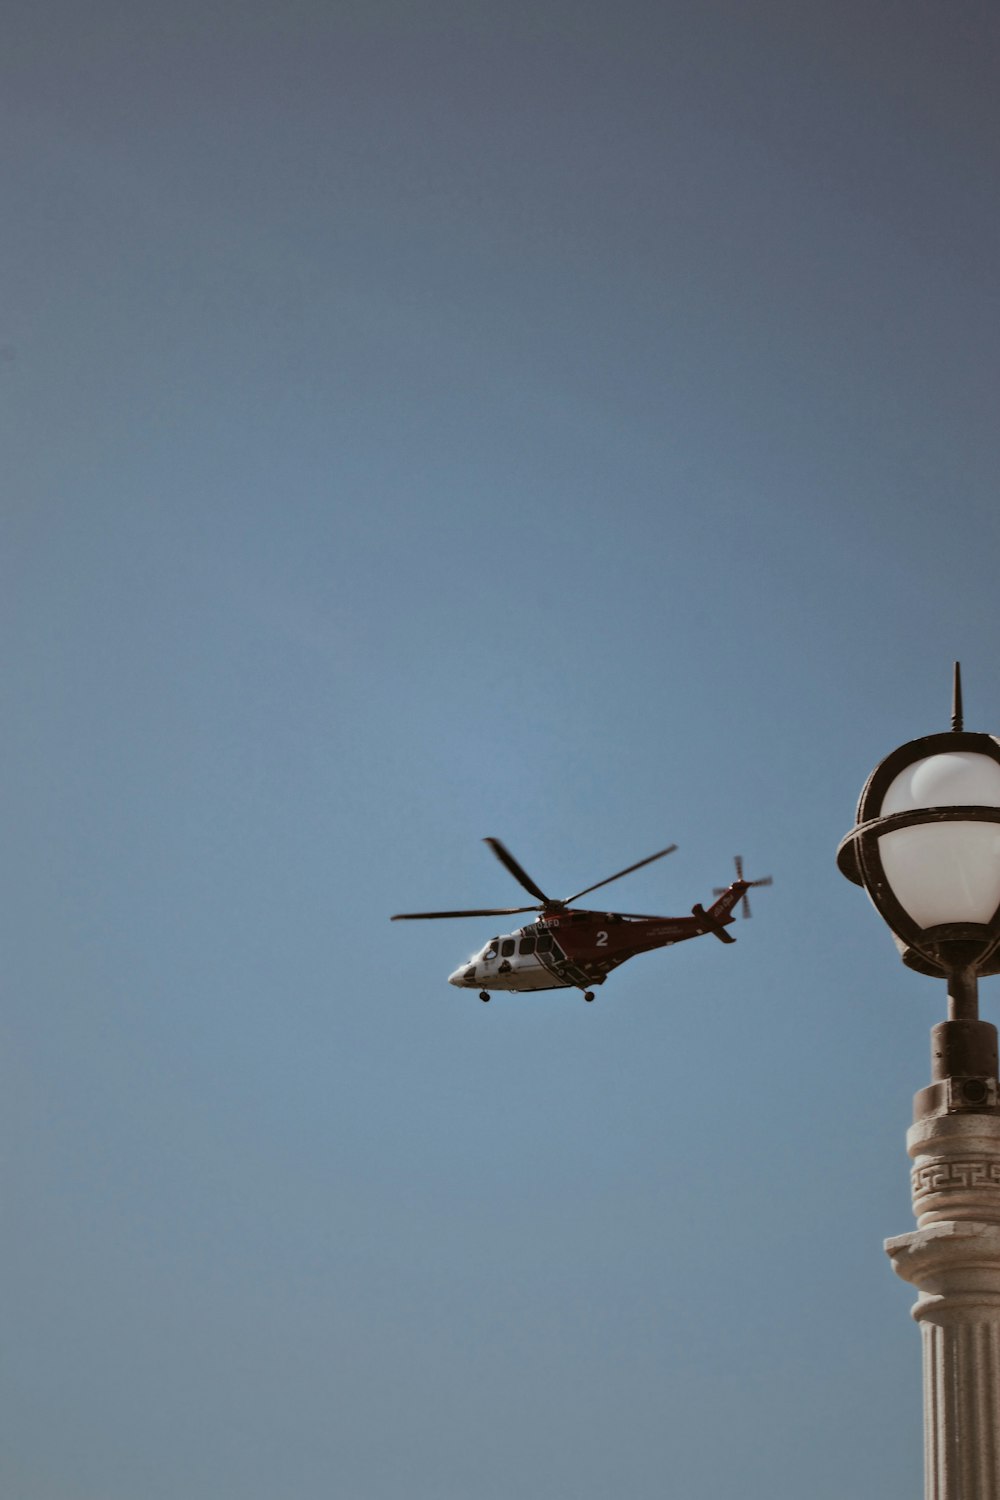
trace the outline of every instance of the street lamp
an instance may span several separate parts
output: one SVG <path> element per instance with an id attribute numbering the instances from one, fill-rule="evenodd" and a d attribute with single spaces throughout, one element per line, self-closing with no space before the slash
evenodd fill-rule
<path id="1" fill-rule="evenodd" d="M 997 1030 L 978 1016 L 978 976 L 1000 973 L 1000 738 L 963 730 L 960 669 L 955 663 L 952 731 L 914 740 L 892 752 L 871 773 L 860 797 L 856 825 L 837 849 L 838 866 L 847 877 L 864 888 L 890 928 L 905 963 L 916 971 L 948 981 L 948 1019 L 932 1028 L 932 1083 L 914 1097 L 914 1123 L 908 1134 L 916 1231 L 885 1242 L 896 1273 L 919 1288 L 913 1314 L 921 1326 L 924 1355 L 925 1500 L 1000 1500 L 1000 1097 L 997 1074 Z"/>

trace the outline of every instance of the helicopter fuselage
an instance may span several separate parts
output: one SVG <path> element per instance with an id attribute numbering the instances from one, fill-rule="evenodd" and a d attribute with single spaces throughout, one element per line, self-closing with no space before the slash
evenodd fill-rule
<path id="1" fill-rule="evenodd" d="M 734 941 L 724 929 L 733 923 L 732 909 L 745 893 L 747 882 L 734 882 L 707 911 L 697 905 L 689 916 L 671 917 L 569 909 L 544 911 L 537 921 L 493 938 L 448 977 L 450 985 L 487 992 L 529 992 L 573 987 L 585 990 L 602 983 L 612 970 L 639 953 L 664 947 L 711 932 L 725 942 Z"/>

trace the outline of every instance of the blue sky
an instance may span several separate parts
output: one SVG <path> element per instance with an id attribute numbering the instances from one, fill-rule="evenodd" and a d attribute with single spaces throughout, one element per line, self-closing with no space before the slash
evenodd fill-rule
<path id="1" fill-rule="evenodd" d="M 912 1496 L 921 1468 L 919 1338 L 880 1241 L 911 1226 L 904 1133 L 944 994 L 899 964 L 887 932 L 833 862 L 868 770 L 900 741 L 948 726 L 951 660 L 963 659 L 968 727 L 998 726 L 997 15 L 987 4 L 451 3 L 69 5 L 12 3 L 3 44 L 2 611 L 3 633 L 3 1239 L 8 1274 L 0 1477 L 15 1500 L 533 1499 Z M 774 879 L 732 948 L 700 941 L 626 965 L 587 1007 L 571 994 L 477 1002 L 444 979 L 491 931 L 488 922 L 388 925 L 394 910 L 518 903 L 519 890 L 479 840 L 502 837 L 546 890 L 571 892 L 675 840 L 679 851 L 615 888 L 624 909 L 683 913 L 730 877 L 734 852 Z"/>

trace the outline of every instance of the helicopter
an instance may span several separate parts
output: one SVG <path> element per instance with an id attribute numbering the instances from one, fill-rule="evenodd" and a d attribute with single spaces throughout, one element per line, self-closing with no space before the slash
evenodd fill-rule
<path id="1" fill-rule="evenodd" d="M 600 986 L 614 969 L 638 954 L 710 933 L 728 945 L 736 940 L 726 929 L 734 922 L 733 910 L 739 905 L 744 917 L 750 917 L 749 888 L 772 885 L 772 876 L 751 880 L 744 877 L 742 857 L 735 856 L 736 878 L 728 887 L 714 889 L 715 902 L 706 910 L 700 903 L 693 906 L 690 915 L 674 917 L 575 909 L 571 903 L 676 851 L 675 843 L 560 901 L 546 895 L 499 839 L 487 837 L 484 841 L 519 884 L 537 899 L 536 905 L 507 908 L 398 913 L 392 921 L 502 916 L 539 911 L 539 918 L 509 934 L 496 936 L 448 977 L 449 984 L 469 990 L 480 986 L 479 999 L 488 1003 L 492 991 L 527 993 L 564 988 L 578 988 L 587 1002 L 594 1001 L 594 986 Z"/>

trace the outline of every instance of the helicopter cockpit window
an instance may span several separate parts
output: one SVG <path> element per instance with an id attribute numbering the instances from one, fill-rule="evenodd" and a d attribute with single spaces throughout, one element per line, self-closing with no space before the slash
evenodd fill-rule
<path id="1" fill-rule="evenodd" d="M 497 958 L 499 938 L 493 938 L 487 945 L 483 955 L 484 959 L 489 960 Z"/>
<path id="2" fill-rule="evenodd" d="M 502 942 L 500 952 L 503 957 L 509 957 L 513 955 L 515 950 L 515 939 L 506 939 Z"/>
<path id="3" fill-rule="evenodd" d="M 519 951 L 521 955 L 531 954 L 535 952 L 536 944 L 536 938 L 532 936 L 530 937 L 525 937 L 520 940 Z"/>

